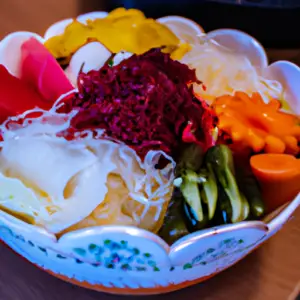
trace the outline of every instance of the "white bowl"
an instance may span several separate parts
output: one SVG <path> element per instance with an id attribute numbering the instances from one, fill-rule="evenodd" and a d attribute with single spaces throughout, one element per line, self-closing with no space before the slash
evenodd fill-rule
<path id="1" fill-rule="evenodd" d="M 239 261 L 278 231 L 289 219 L 300 203 L 300 194 L 293 201 L 280 208 L 261 221 L 247 221 L 236 224 L 219 226 L 196 232 L 182 238 L 170 246 L 158 236 L 150 232 L 132 227 L 122 226 L 105 226 L 79 230 L 65 234 L 59 238 L 43 229 L 28 224 L 0 210 L 0 238 L 17 253 L 35 265 L 60 278 L 73 283 L 93 289 L 112 293 L 127 294 L 155 294 L 167 292 L 182 288 L 204 280 L 215 275 Z M 288 61 L 281 61 L 268 66 L 266 53 L 262 46 L 252 37 L 236 30 L 221 29 L 207 34 L 215 37 L 220 43 L 240 51 L 245 51 L 254 63 L 264 68 L 264 72 L 273 78 L 280 81 L 286 92 L 286 99 L 294 111 L 300 115 L 300 68 Z M 3 39 L 0 45 L 0 63 L 4 63 L 10 69 L 15 70 L 15 63 L 4 59 L 9 43 L 16 37 L 15 33 Z M 54 24 L 46 32 L 45 39 L 62 32 L 71 19 L 67 19 Z M 91 17 L 105 17 L 107 12 L 97 12 L 81 16 L 77 18 L 82 22 Z M 26 35 L 32 36 L 31 32 Z"/>

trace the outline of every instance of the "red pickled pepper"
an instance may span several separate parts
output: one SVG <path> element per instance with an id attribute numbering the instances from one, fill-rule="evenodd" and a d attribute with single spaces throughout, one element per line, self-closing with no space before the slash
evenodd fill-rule
<path id="1" fill-rule="evenodd" d="M 202 137 L 197 139 L 195 135 L 194 134 L 195 129 L 193 129 L 195 125 L 191 122 L 188 123 L 183 132 L 182 139 L 184 142 L 189 143 L 195 143 L 202 147 L 203 151 L 205 152 L 211 147 L 215 145 L 218 139 L 216 135 L 216 137 L 214 137 L 213 131 L 216 126 L 218 119 L 213 110 L 206 104 L 204 100 L 202 100 L 197 94 L 197 97 L 202 104 L 202 105 L 204 109 L 203 113 L 201 117 L 202 131 L 201 129 Z M 203 86 L 204 90 L 207 87 Z"/>
<path id="2" fill-rule="evenodd" d="M 11 75 L 3 65 L 0 65 L 0 122 L 5 121 L 8 117 L 17 115 L 34 108 L 39 107 L 44 109 L 48 109 L 52 106 L 44 100 L 33 87 L 30 86 L 25 82 L 18 78 Z"/>
<path id="3" fill-rule="evenodd" d="M 39 108 L 47 110 L 51 108 L 53 104 L 61 94 L 73 90 L 73 87 L 57 62 L 47 49 L 39 42 L 32 37 L 21 46 L 21 64 L 20 66 L 21 74 L 20 78 L 11 75 L 4 65 L 0 65 L 0 124 L 9 117 L 18 115 L 35 108 Z"/>
<path id="4" fill-rule="evenodd" d="M 64 111 L 69 111 L 75 108 L 79 110 L 78 114 L 72 119 L 71 127 L 67 133 L 88 129 L 100 128 L 105 130 L 105 135 L 124 142 L 136 150 L 142 158 L 150 149 L 161 150 L 173 155 L 183 141 L 187 132 L 205 147 L 214 142 L 207 138 L 209 134 L 203 131 L 211 130 L 214 125 L 214 115 L 203 102 L 194 96 L 192 85 L 193 82 L 201 83 L 196 79 L 195 70 L 190 69 L 185 65 L 171 59 L 169 55 L 163 53 L 158 49 L 153 49 L 141 55 L 135 55 L 113 67 L 106 65 L 98 71 L 91 71 L 86 74 L 79 74 L 78 85 L 79 92 L 65 101 Z M 195 142 L 190 140 L 185 142 Z"/>

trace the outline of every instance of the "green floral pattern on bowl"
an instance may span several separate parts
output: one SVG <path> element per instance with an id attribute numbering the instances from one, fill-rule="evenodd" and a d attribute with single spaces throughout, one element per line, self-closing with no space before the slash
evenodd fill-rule
<path id="1" fill-rule="evenodd" d="M 153 258 L 151 253 L 145 252 L 141 252 L 138 248 L 130 246 L 127 241 L 123 240 L 117 242 L 106 238 L 101 244 L 89 244 L 86 248 L 82 247 L 72 248 L 77 257 L 81 257 L 74 260 L 78 264 L 87 263 L 83 261 L 91 256 L 95 262 L 92 264 L 96 267 L 104 267 L 110 269 L 117 269 L 125 271 L 160 271 L 160 270 Z M 244 239 L 237 239 L 233 237 L 222 241 L 214 248 L 209 248 L 193 258 L 191 262 L 183 265 L 183 269 L 187 270 L 197 266 L 204 266 L 215 261 L 223 258 L 231 254 L 244 250 L 249 247 L 244 247 Z M 19 241 L 26 242 L 32 247 L 36 247 L 47 255 L 47 249 L 37 246 L 33 242 L 25 240 L 22 236 L 14 234 L 9 228 L 2 226 L 0 228 L 0 232 L 8 234 Z M 65 259 L 69 257 L 67 257 L 58 253 L 56 258 Z M 169 271 L 173 271 L 176 267 L 171 267 Z"/>
<path id="2" fill-rule="evenodd" d="M 183 268 L 184 270 L 193 268 L 194 267 L 201 265 L 205 266 L 205 265 L 223 258 L 235 253 L 242 251 L 253 246 L 254 245 L 250 245 L 246 247 L 244 245 L 244 240 L 242 239 L 237 239 L 233 237 L 220 241 L 222 242 L 219 242 L 218 246 L 214 248 L 209 248 L 200 254 L 193 258 L 191 262 L 189 263 L 184 264 Z"/>
<path id="3" fill-rule="evenodd" d="M 96 262 L 95 265 L 103 266 L 110 269 L 120 269 L 126 271 L 144 271 L 149 270 L 156 271 L 160 271 L 160 270 L 153 259 L 151 254 L 147 252 L 141 252 L 138 248 L 130 246 L 127 241 L 122 240 L 118 242 L 107 239 L 100 244 L 89 244 L 87 248 L 74 248 L 73 250 L 79 257 L 85 258 L 91 255 Z"/>
<path id="4" fill-rule="evenodd" d="M 92 263 L 85 262 L 91 258 L 95 262 L 91 264 L 96 267 L 103 267 L 109 269 L 113 269 L 125 271 L 153 271 L 158 272 L 160 269 L 154 259 L 152 254 L 147 252 L 143 252 L 136 247 L 130 246 L 128 242 L 124 240 L 118 242 L 108 239 L 107 239 L 98 244 L 91 243 L 86 247 L 78 247 L 72 249 L 76 257 L 74 261 L 78 264 Z M 207 249 L 196 256 L 190 262 L 186 263 L 182 266 L 183 270 L 187 270 L 199 266 L 205 266 L 218 260 L 221 260 L 229 255 L 243 251 L 254 246 L 253 244 L 246 246 L 244 244 L 244 240 L 232 237 L 219 242 L 216 247 Z M 35 247 L 41 251 L 47 256 L 48 254 L 47 249 L 34 244 L 32 241 L 26 241 L 23 236 L 17 235 L 10 229 L 4 226 L 0 226 L 0 233 L 5 234 L 22 242 L 27 243 L 32 247 Z M 74 259 L 74 258 L 57 253 L 56 256 L 59 259 Z M 171 266 L 170 271 L 177 269 L 178 267 Z"/>

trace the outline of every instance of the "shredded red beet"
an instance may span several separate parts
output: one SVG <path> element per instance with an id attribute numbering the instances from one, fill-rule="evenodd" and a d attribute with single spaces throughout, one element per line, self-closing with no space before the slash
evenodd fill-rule
<path id="1" fill-rule="evenodd" d="M 106 65 L 98 71 L 91 71 L 86 74 L 80 74 L 78 81 L 78 93 L 66 100 L 64 111 L 69 111 L 75 108 L 79 109 L 79 113 L 72 119 L 71 126 L 69 133 L 80 130 L 98 128 L 105 129 L 105 135 L 124 142 L 136 150 L 142 158 L 150 149 L 160 149 L 171 155 L 175 154 L 179 146 L 183 142 L 182 138 L 183 133 L 189 130 L 196 140 L 201 140 L 206 143 L 207 134 L 200 129 L 208 131 L 208 126 L 203 126 L 204 121 L 209 127 L 213 123 L 207 120 L 208 115 L 213 121 L 213 115 L 205 113 L 207 107 L 203 105 L 202 101 L 194 97 L 192 86 L 193 82 L 201 83 L 196 79 L 195 70 L 190 69 L 185 65 L 171 59 L 169 55 L 163 53 L 158 49 L 153 49 L 142 55 L 135 55 L 113 67 Z M 191 124 L 189 129 L 183 130 Z"/>

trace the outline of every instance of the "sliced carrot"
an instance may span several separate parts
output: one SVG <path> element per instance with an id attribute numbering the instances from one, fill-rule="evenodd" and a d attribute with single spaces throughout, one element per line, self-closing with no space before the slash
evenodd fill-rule
<path id="1" fill-rule="evenodd" d="M 281 153 L 296 154 L 300 153 L 300 148 L 298 144 L 300 141 L 300 118 L 295 115 L 286 113 L 279 110 L 281 105 L 278 100 L 272 99 L 269 103 L 265 104 L 259 93 L 253 93 L 251 97 L 243 92 L 236 92 L 234 96 L 226 95 L 216 98 L 212 106 L 219 120 L 218 127 L 222 135 L 224 133 L 231 137 L 232 142 L 239 145 L 242 152 L 246 148 L 250 148 L 256 153 L 263 151 L 267 153 Z"/>

